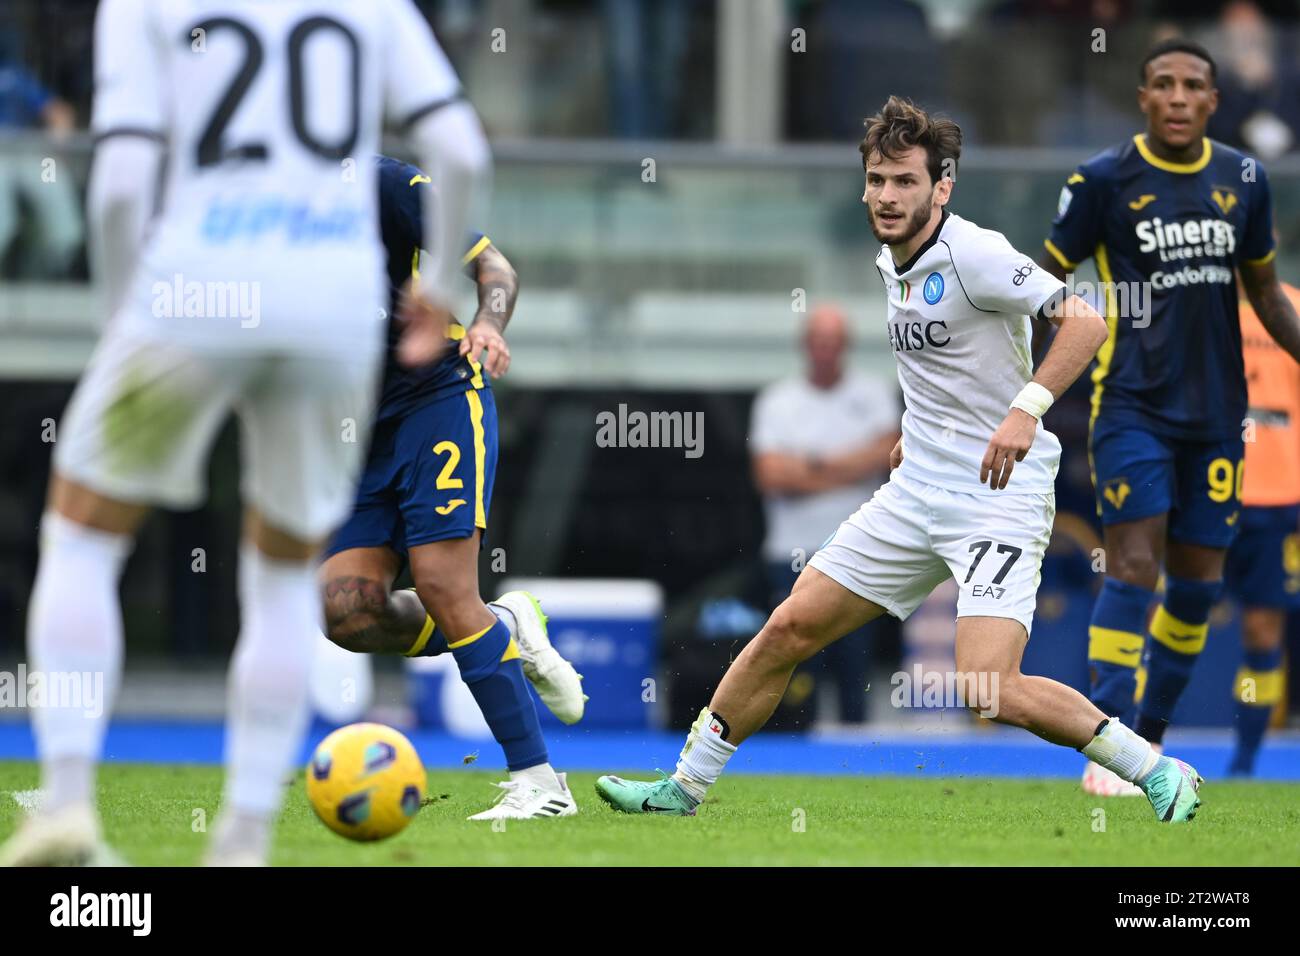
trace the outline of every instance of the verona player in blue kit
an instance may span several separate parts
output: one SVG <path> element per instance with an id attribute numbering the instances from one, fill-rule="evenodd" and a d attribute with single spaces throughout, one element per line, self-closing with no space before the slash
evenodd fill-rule
<path id="1" fill-rule="evenodd" d="M 1244 422 L 1247 404 L 1234 270 L 1239 270 L 1245 292 L 1272 337 L 1293 356 L 1300 356 L 1300 324 L 1275 275 L 1270 192 L 1264 171 L 1254 160 L 1203 135 L 1217 103 L 1214 62 L 1198 45 L 1175 39 L 1156 46 L 1142 63 L 1138 102 L 1147 118 L 1147 131 L 1084 162 L 1066 182 L 1041 264 L 1062 279 L 1086 258 L 1094 257 L 1105 298 L 1109 333 L 1094 365 L 1089 451 L 1108 564 L 1088 633 L 1093 702 L 1108 715 L 1124 716 L 1134 704 L 1137 665 L 1144 660 L 1148 675 L 1135 729 L 1157 746 L 1207 635 L 1210 610 L 1221 590 L 1226 550 L 1234 538 L 1241 501 Z M 1083 782 L 1087 791 L 1108 796 L 1133 790 L 1090 763 Z M 1148 610 L 1163 568 L 1166 592 L 1148 627 Z"/>
<path id="2" fill-rule="evenodd" d="M 331 540 L 320 575 L 325 594 L 325 618 L 329 639 L 350 651 L 428 656 L 450 652 L 506 757 L 511 777 L 497 805 L 471 819 L 561 816 L 577 812 L 563 775 L 551 769 L 526 677 L 558 717 L 571 724 L 582 716 L 583 700 L 578 676 L 550 645 L 541 609 L 527 592 L 510 592 L 488 607 L 480 598 L 476 563 L 487 523 L 497 456 L 497 417 L 488 375 L 502 375 L 510 361 L 502 334 L 518 295 L 514 269 L 484 234 L 472 233 L 463 259 L 478 285 L 479 311 L 468 328 L 453 322 L 443 358 L 428 366 L 409 368 L 398 360 L 399 327 L 390 318 L 388 350 L 371 444 L 351 516 Z M 381 156 L 378 160 L 381 232 L 392 291 L 391 317 L 401 290 L 418 274 L 424 193 L 430 181 L 413 166 Z M 416 588 L 394 592 L 392 586 L 404 563 L 409 565 Z"/>

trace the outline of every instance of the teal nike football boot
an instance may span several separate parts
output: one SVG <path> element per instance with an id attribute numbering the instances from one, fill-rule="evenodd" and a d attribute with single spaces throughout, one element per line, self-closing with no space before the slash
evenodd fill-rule
<path id="1" fill-rule="evenodd" d="M 1151 801 L 1157 817 L 1162 822 L 1183 822 L 1192 820 L 1201 803 L 1197 793 L 1203 780 L 1194 768 L 1180 760 L 1161 755 L 1153 769 L 1137 784 Z"/>
<path id="2" fill-rule="evenodd" d="M 649 813 L 667 815 L 694 816 L 699 802 L 692 797 L 671 777 L 659 770 L 661 775 L 658 781 L 633 781 L 610 775 L 601 776 L 594 785 L 599 796 L 614 809 L 627 813 Z"/>

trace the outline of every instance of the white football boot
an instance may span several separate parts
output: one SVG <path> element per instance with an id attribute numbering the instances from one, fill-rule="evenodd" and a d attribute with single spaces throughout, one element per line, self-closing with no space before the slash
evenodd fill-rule
<path id="1" fill-rule="evenodd" d="M 0 867 L 71 866 L 121 866 L 125 863 L 102 842 L 97 815 L 89 803 L 78 803 L 50 812 L 40 811 L 26 818 L 19 828 L 0 850 Z"/>
<path id="2" fill-rule="evenodd" d="M 487 821 L 501 819 L 523 819 L 546 818 L 575 815 L 578 811 L 577 803 L 567 785 L 566 774 L 556 773 L 561 789 L 555 791 L 543 789 L 524 780 L 513 780 L 494 784 L 502 790 L 496 803 L 489 809 L 467 818 L 472 821 Z"/>
<path id="3" fill-rule="evenodd" d="M 565 724 L 575 724 L 582 718 L 586 696 L 582 693 L 581 677 L 550 643 L 547 628 L 547 619 L 535 597 L 527 591 L 515 590 L 502 595 L 489 604 L 503 606 L 514 615 L 518 625 L 514 635 L 520 654 L 523 671 L 548 709 Z"/>
<path id="4" fill-rule="evenodd" d="M 1094 796 L 1113 797 L 1145 796 L 1143 791 L 1133 783 L 1126 781 L 1115 773 L 1090 760 L 1086 765 L 1082 780 L 1082 788 L 1084 792 Z"/>

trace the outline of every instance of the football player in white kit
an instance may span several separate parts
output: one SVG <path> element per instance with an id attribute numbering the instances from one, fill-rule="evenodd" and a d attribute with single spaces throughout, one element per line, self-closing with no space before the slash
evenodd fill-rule
<path id="1" fill-rule="evenodd" d="M 96 19 L 94 128 L 98 141 L 88 200 L 97 270 L 107 287 L 109 323 L 60 425 L 27 628 L 32 668 L 50 674 L 101 675 L 110 704 L 121 672 L 124 639 L 116 585 L 136 531 L 150 505 L 192 509 L 202 500 L 208 450 L 227 413 L 236 411 L 242 428 L 245 528 L 238 569 L 242 625 L 230 673 L 225 793 L 207 861 L 223 865 L 264 863 L 286 776 L 303 741 L 310 651 L 321 624 L 314 563 L 324 539 L 348 513 L 372 415 L 385 332 L 386 280 L 376 212 L 375 155 L 385 121 L 404 130 L 443 199 L 426 212 L 426 248 L 437 250 L 409 304 L 403 356 L 414 365 L 434 359 L 445 341 L 449 301 L 472 194 L 479 193 L 490 162 L 482 131 L 429 27 L 409 0 L 284 0 L 275 4 L 248 0 L 102 0 Z M 86 863 L 105 858 L 95 807 L 95 771 L 111 709 L 66 699 L 33 710 L 45 802 L 0 852 L 6 864 Z M 159 168 L 164 168 L 159 214 L 149 221 Z"/>
<path id="2" fill-rule="evenodd" d="M 738 745 L 764 725 L 782 696 L 793 669 L 828 644 L 886 612 L 905 619 L 941 581 L 954 577 L 959 585 L 955 655 L 958 674 L 978 676 L 957 685 L 986 691 L 967 694 L 964 704 L 994 719 L 1078 750 L 1144 788 L 1162 821 L 1191 819 L 1198 805 L 1196 772 L 1180 761 L 1154 754 L 1148 743 L 1064 683 L 1020 673 L 1021 656 L 1032 625 L 1041 561 L 1050 538 L 1060 444 L 1041 424 L 1042 415 L 1084 370 L 1108 334 L 1101 316 L 997 234 L 947 212 L 961 146 L 961 131 L 951 120 L 932 118 L 909 102 L 893 97 L 868 123 L 861 149 L 866 180 L 863 199 L 882 248 L 876 263 L 888 294 L 888 330 L 906 406 L 890 479 L 810 560 L 789 597 L 739 655 L 689 733 L 674 775 L 650 783 L 602 776 L 596 790 L 612 806 L 626 812 L 692 815 Z M 1030 314 L 1049 318 L 1061 328 L 1035 376 L 1032 369 Z"/>

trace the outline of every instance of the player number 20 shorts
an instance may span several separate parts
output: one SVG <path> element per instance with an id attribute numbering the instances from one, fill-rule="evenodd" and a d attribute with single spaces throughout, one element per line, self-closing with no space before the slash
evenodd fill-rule
<path id="1" fill-rule="evenodd" d="M 185 509 L 197 507 L 204 498 L 208 455 L 216 434 L 232 410 L 240 421 L 244 503 L 255 507 L 271 527 L 307 540 L 323 538 L 346 517 L 369 436 L 379 364 L 380 349 L 333 353 L 250 350 L 209 351 L 110 329 L 100 342 L 58 426 L 53 463 L 60 474 L 103 495 L 123 501 Z"/>

